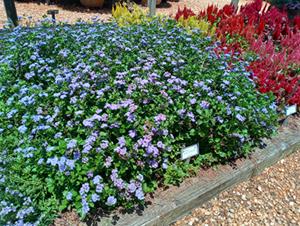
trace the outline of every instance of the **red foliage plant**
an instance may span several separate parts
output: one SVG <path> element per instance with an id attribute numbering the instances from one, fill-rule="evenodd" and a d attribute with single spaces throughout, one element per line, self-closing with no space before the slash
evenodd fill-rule
<path id="1" fill-rule="evenodd" d="M 258 59 L 251 63 L 250 68 L 254 75 L 254 79 L 258 85 L 260 92 L 273 92 L 277 97 L 279 103 L 286 102 L 290 104 L 300 103 L 300 83 L 300 78 L 291 67 L 294 64 L 298 64 L 299 68 L 300 56 L 300 46 L 296 48 L 296 52 L 290 52 L 293 46 L 288 39 L 284 39 L 286 41 L 288 46 L 281 51 L 275 51 L 276 47 L 272 41 L 262 41 L 262 39 L 259 39 L 252 43 L 251 49 L 259 55 L 259 59 Z M 300 33 L 298 33 L 294 38 L 300 41 L 299 37 Z"/>
<path id="2" fill-rule="evenodd" d="M 232 5 L 226 5 L 221 9 L 220 10 L 217 6 L 211 5 L 209 5 L 206 10 L 203 10 L 199 12 L 198 18 L 202 19 L 206 19 L 208 21 L 213 24 L 213 23 L 218 22 L 232 16 L 236 13 L 236 10 L 234 6 Z"/>
<path id="3" fill-rule="evenodd" d="M 178 6 L 178 10 L 175 16 L 175 18 L 178 22 L 179 18 L 183 17 L 185 19 L 189 18 L 189 17 L 197 15 L 190 9 L 188 9 L 185 5 L 182 11 Z"/>
<path id="4" fill-rule="evenodd" d="M 198 15 L 198 19 L 204 19 L 217 26 L 217 36 L 221 42 L 221 46 L 217 51 L 236 52 L 241 52 L 249 50 L 255 52 L 258 56 L 257 60 L 251 63 L 249 69 L 254 73 L 253 78 L 256 82 L 261 92 L 273 92 L 277 97 L 278 103 L 296 104 L 300 104 L 300 77 L 299 73 L 300 69 L 300 16 L 296 16 L 293 20 L 289 20 L 286 12 L 273 7 L 268 10 L 263 5 L 261 0 L 256 0 L 251 3 L 241 7 L 240 12 L 237 12 L 233 5 L 227 5 L 220 9 L 216 6 L 212 5 L 208 6 L 206 10 L 202 10 Z M 193 11 L 185 7 L 183 10 L 177 10 L 176 19 L 183 15 L 185 19 L 191 16 L 196 16 Z M 243 37 L 248 44 L 248 48 L 243 50 L 241 45 L 235 37 Z"/>
<path id="5" fill-rule="evenodd" d="M 296 18 L 295 16 L 293 21 L 294 27 L 294 32 L 297 32 L 295 31 L 300 30 L 300 16 L 296 16 Z"/>
<path id="6" fill-rule="evenodd" d="M 258 21 L 260 14 L 261 9 L 262 11 L 263 1 L 261 0 L 256 0 L 251 3 L 244 6 L 241 6 L 240 13 L 241 16 L 242 14 L 244 18 L 248 20 L 253 20 Z"/>

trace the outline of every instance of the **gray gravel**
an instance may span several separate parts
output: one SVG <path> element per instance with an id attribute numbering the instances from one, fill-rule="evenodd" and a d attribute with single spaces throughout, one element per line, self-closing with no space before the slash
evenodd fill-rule
<path id="1" fill-rule="evenodd" d="M 175 226 L 190 225 L 266 225 L 300 225 L 300 150 L 287 158 L 282 160 L 275 165 L 265 170 L 262 174 L 251 179 L 229 190 L 222 193 L 218 196 L 194 211 L 189 215 L 180 220 L 174 224 Z"/>

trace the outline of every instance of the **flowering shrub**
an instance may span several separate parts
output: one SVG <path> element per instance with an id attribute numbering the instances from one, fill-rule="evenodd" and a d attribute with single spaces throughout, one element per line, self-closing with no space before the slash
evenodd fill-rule
<path id="1" fill-rule="evenodd" d="M 232 5 L 227 5 L 220 9 L 215 6 L 210 6 L 205 10 L 201 11 L 198 16 L 199 21 L 206 20 L 217 27 L 216 31 L 218 39 L 221 40 L 223 46 L 226 46 L 228 52 L 238 52 L 242 53 L 252 51 L 259 56 L 250 65 L 249 70 L 254 72 L 253 77 L 257 84 L 260 92 L 268 92 L 272 91 L 277 97 L 277 102 L 282 105 L 287 104 L 300 104 L 300 80 L 299 75 L 300 63 L 300 45 L 297 45 L 299 39 L 300 17 L 296 17 L 290 21 L 286 12 L 274 7 L 268 10 L 263 4 L 262 0 L 256 0 L 245 6 L 241 7 L 240 12 L 237 12 Z M 189 9 L 183 10 L 188 13 L 184 14 L 186 19 L 191 18 L 195 18 L 194 12 Z M 180 9 L 175 17 L 176 20 L 183 12 Z M 292 48 L 288 47 L 291 44 Z"/>
<path id="2" fill-rule="evenodd" d="M 144 203 L 146 193 L 154 191 L 161 182 L 176 183 L 188 173 L 189 165 L 180 160 L 180 150 L 188 145 L 200 142 L 200 155 L 191 162 L 191 166 L 207 165 L 246 155 L 260 142 L 261 138 L 270 136 L 273 132 L 277 119 L 273 95 L 258 93 L 246 69 L 248 63 L 237 56 L 213 51 L 219 45 L 208 38 L 199 38 L 196 31 L 191 35 L 171 21 L 161 24 L 155 20 L 148 24 L 119 27 L 115 23 L 101 24 L 81 24 L 49 27 L 19 28 L 0 37 L 0 123 L 0 167 L 1 171 L 0 186 L 0 224 L 17 225 L 28 223 L 46 225 L 55 214 L 68 208 L 75 208 L 84 218 L 94 207 L 109 210 L 121 206 L 128 208 Z"/>

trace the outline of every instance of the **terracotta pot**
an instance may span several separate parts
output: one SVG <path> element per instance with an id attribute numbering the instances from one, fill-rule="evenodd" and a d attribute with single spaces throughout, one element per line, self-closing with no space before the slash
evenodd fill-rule
<path id="1" fill-rule="evenodd" d="M 80 3 L 84 6 L 90 8 L 102 8 L 103 4 L 104 4 L 104 0 L 80 0 Z"/>
<path id="2" fill-rule="evenodd" d="M 147 6 L 148 4 L 148 0 L 142 0 L 142 2 L 141 2 L 143 6 Z M 159 5 L 160 4 L 162 0 L 156 0 L 156 5 Z"/>

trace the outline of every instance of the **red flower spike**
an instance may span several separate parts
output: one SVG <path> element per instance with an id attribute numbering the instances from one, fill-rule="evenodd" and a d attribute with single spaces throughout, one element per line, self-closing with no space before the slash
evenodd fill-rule
<path id="1" fill-rule="evenodd" d="M 175 16 L 175 20 L 179 20 L 179 18 L 183 16 L 185 18 L 183 19 L 188 19 L 189 17 L 197 15 L 193 12 L 193 11 L 185 6 L 184 7 L 182 11 L 178 6 L 178 10 Z"/>

